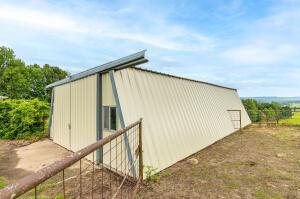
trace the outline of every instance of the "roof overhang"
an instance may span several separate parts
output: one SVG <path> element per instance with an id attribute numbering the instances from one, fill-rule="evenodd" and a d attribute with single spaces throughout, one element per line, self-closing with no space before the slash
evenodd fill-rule
<path id="1" fill-rule="evenodd" d="M 70 76 L 66 78 L 50 84 L 46 86 L 46 89 L 52 88 L 60 85 L 64 84 L 81 79 L 91 75 L 93 75 L 97 73 L 104 73 L 111 70 L 119 70 L 125 68 L 135 66 L 144 63 L 145 63 L 149 61 L 145 58 L 145 54 L 146 50 L 141 51 L 122 58 L 112 61 L 96 67 L 87 70 Z"/>

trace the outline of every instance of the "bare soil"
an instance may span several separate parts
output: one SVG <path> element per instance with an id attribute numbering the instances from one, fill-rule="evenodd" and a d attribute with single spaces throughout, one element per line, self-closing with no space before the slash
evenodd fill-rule
<path id="1" fill-rule="evenodd" d="M 150 181 L 144 183 L 138 194 L 138 198 L 236 198 L 256 198 L 260 199 L 295 198 L 300 198 L 300 127 L 265 127 L 251 126 L 241 132 L 237 132 L 221 140 L 199 152 L 161 172 L 154 178 L 157 182 Z M 14 142 L 0 141 L 0 175 L 6 178 L 9 183 L 13 183 L 18 179 L 31 173 L 53 162 L 66 156 L 70 152 L 48 140 L 44 140 L 32 144 L 24 142 Z M 110 198 L 118 186 L 117 181 L 123 180 L 109 171 L 103 171 L 100 167 L 95 167 L 95 172 L 93 188 L 95 193 L 94 198 L 101 198 L 104 191 L 106 198 Z M 65 171 L 65 183 L 67 198 L 78 198 L 80 188 L 79 165 L 78 163 Z M 53 196 L 61 196 L 62 190 L 62 173 L 59 173 L 38 187 L 38 193 L 41 198 L 56 198 Z M 83 161 L 82 190 L 83 198 L 91 198 L 92 167 L 89 161 Z M 122 195 L 127 195 L 133 185 L 126 180 Z M 22 198 L 33 198 L 33 190 Z M 102 187 L 102 178 L 104 182 Z"/>
<path id="2" fill-rule="evenodd" d="M 186 159 L 177 163 L 157 175 L 158 182 L 147 182 L 140 190 L 138 194 L 139 198 L 231 198 L 256 198 L 260 199 L 295 198 L 300 198 L 300 127 L 264 127 L 252 126 L 245 129 L 241 132 L 237 132 L 221 140 Z M 190 158 L 197 158 L 198 164 L 191 164 Z"/>

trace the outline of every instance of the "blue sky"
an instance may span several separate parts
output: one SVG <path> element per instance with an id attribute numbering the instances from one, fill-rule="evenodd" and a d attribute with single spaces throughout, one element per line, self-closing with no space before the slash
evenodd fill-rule
<path id="1" fill-rule="evenodd" d="M 18 57 L 22 58 L 28 64 L 36 63 L 41 64 L 47 63 L 59 66 L 72 73 L 76 73 L 86 69 L 147 48 L 147 55 L 150 61 L 142 67 L 186 77 L 237 88 L 241 96 L 300 96 L 300 0 L 283 0 L 249 1 L 236 0 L 226 1 L 199 1 L 183 0 L 173 1 L 169 0 L 135 1 L 131 0 L 109 1 L 44 1 L 40 0 L 26 1 L 0 1 L 0 44 L 13 48 Z"/>

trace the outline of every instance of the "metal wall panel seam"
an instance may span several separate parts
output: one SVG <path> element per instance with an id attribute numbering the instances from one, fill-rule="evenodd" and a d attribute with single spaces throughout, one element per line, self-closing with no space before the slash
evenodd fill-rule
<path id="1" fill-rule="evenodd" d="M 102 74 L 98 73 L 97 72 L 96 85 L 96 139 L 97 141 L 102 139 L 103 137 L 102 117 Z M 98 149 L 96 153 L 96 161 L 99 165 L 99 163 L 103 163 L 103 147 L 100 148 L 102 149 Z"/>
<path id="2" fill-rule="evenodd" d="M 119 99 L 115 82 L 114 77 L 114 71 L 109 71 L 110 81 L 111 79 L 112 88 L 114 95 L 117 107 L 117 109 L 116 107 L 118 113 L 122 128 L 125 128 L 125 124 L 124 119 L 121 108 Z M 127 151 L 129 160 L 131 165 L 134 165 L 133 159 L 130 146 L 129 143 L 127 133 L 125 133 L 124 136 L 126 149 Z M 136 168 L 134 166 L 132 167 L 133 175 L 135 178 L 136 176 Z"/>

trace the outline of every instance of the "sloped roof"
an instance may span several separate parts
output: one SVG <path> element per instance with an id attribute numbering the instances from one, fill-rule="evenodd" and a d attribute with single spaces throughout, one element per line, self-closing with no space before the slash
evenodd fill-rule
<path id="1" fill-rule="evenodd" d="M 98 73 L 102 73 L 108 71 L 112 69 L 121 69 L 126 67 L 133 66 L 148 62 L 148 61 L 149 60 L 145 59 L 145 55 L 146 49 L 142 51 L 138 52 L 122 58 L 112 61 L 96 67 L 87 70 L 70 76 L 66 78 L 50 84 L 46 86 L 47 89 L 74 81 Z"/>
<path id="2" fill-rule="evenodd" d="M 46 86 L 47 89 L 74 81 L 78 80 L 97 73 L 103 73 L 113 69 L 121 69 L 129 67 L 131 67 L 148 62 L 149 61 L 145 58 L 145 54 L 146 50 L 141 51 L 119 59 L 103 64 L 98 66 L 79 73 L 70 76 L 66 78 L 50 84 Z M 226 87 L 224 86 L 210 83 L 192 79 L 187 78 L 173 75 L 156 71 L 142 68 L 138 67 L 134 67 L 137 69 L 141 70 L 171 77 L 178 78 L 182 79 L 210 85 L 227 89 L 236 90 L 235 88 Z"/>

